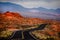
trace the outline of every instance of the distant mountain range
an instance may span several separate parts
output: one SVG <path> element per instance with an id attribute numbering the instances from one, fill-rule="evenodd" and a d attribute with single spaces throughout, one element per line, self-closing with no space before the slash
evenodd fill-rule
<path id="1" fill-rule="evenodd" d="M 26 16 L 31 17 L 39 17 L 37 18 L 41 17 L 39 18 L 50 19 L 60 19 L 60 15 L 59 17 L 60 13 L 60 8 L 54 9 L 47 9 L 42 7 L 34 8 L 26 8 L 20 5 L 8 2 L 0 2 L 0 12 L 12 11 L 13 12 L 22 12 L 22 15 L 28 17 Z"/>
<path id="2" fill-rule="evenodd" d="M 16 4 L 8 2 L 0 2 L 0 7 L 1 11 L 0 9 L 1 13 L 3 11 L 20 11 L 18 12 L 22 11 L 35 10 L 41 11 L 44 12 L 51 12 L 60 13 L 60 8 L 54 9 L 47 9 L 42 7 L 34 8 L 28 9 L 30 8 L 24 8 L 23 6 Z"/>
<path id="3" fill-rule="evenodd" d="M 23 11 L 26 9 L 20 5 L 15 4 L 8 2 L 0 2 L 0 10 L 1 8 L 0 12 L 11 11 L 16 11 L 14 12 L 20 11 L 18 12 Z"/>

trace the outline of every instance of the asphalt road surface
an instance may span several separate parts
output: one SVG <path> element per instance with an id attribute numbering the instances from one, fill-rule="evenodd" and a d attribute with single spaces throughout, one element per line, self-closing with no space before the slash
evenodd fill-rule
<path id="1" fill-rule="evenodd" d="M 9 39 L 13 39 L 20 40 L 18 39 L 23 40 L 37 40 L 31 36 L 28 31 L 24 31 L 23 33 L 24 39 L 22 39 L 22 32 L 20 31 L 16 31 L 15 34 Z"/>
<path id="2" fill-rule="evenodd" d="M 13 33 L 11 37 L 7 39 L 1 38 L 0 39 L 1 40 L 38 40 L 32 36 L 29 32 L 36 30 L 40 30 L 44 29 L 47 24 L 43 24 L 41 25 L 37 28 L 32 29 L 24 31 L 23 33 L 24 39 L 22 39 L 22 31 L 17 31 Z"/>

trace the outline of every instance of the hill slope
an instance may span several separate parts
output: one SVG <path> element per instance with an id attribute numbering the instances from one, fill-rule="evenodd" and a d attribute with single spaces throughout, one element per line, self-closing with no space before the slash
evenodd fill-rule
<path id="1" fill-rule="evenodd" d="M 59 26 L 60 28 L 60 21 L 52 20 L 47 20 L 36 18 L 27 18 L 22 16 L 18 13 L 14 12 L 10 12 L 8 11 L 4 13 L 0 13 L 0 24 L 1 22 L 0 27 L 1 28 L 2 27 L 8 27 L 9 28 L 10 27 L 15 28 L 24 27 L 25 28 L 26 27 L 30 28 L 31 27 L 35 27 L 32 25 L 34 25 L 47 24 L 45 23 L 50 24 L 53 26 L 55 25 L 57 28 Z M 1 25 L 1 24 L 2 24 L 3 25 Z M 6 26 L 6 25 L 7 25 L 8 26 Z M 22 25 L 23 25 L 23 26 L 22 27 Z M 28 26 L 29 26 L 30 27 L 28 27 Z"/>

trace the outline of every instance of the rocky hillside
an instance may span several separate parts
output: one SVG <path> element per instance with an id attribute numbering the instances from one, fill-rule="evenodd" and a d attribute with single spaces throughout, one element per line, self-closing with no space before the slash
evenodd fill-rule
<path id="1" fill-rule="evenodd" d="M 15 28 L 17 27 L 18 29 L 22 24 L 23 26 L 21 27 L 26 27 L 27 26 L 32 27 L 34 25 L 47 24 L 45 23 L 50 24 L 52 25 L 50 26 L 55 28 L 53 29 L 57 28 L 59 31 L 60 29 L 59 30 L 60 26 L 60 21 L 52 20 L 47 20 L 36 18 L 27 18 L 20 15 L 20 13 L 14 12 L 10 12 L 8 11 L 4 13 L 0 13 L 0 28 L 7 27 L 8 27 L 12 28 L 10 27 Z"/>

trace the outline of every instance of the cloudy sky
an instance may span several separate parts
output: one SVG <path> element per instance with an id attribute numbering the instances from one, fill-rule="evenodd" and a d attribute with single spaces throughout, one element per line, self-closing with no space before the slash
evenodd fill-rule
<path id="1" fill-rule="evenodd" d="M 0 0 L 1 1 L 6 2 L 10 2 L 18 4 L 24 6 L 22 7 L 31 8 L 35 8 L 42 7 L 50 9 L 53 9 L 60 8 L 60 0 Z"/>

